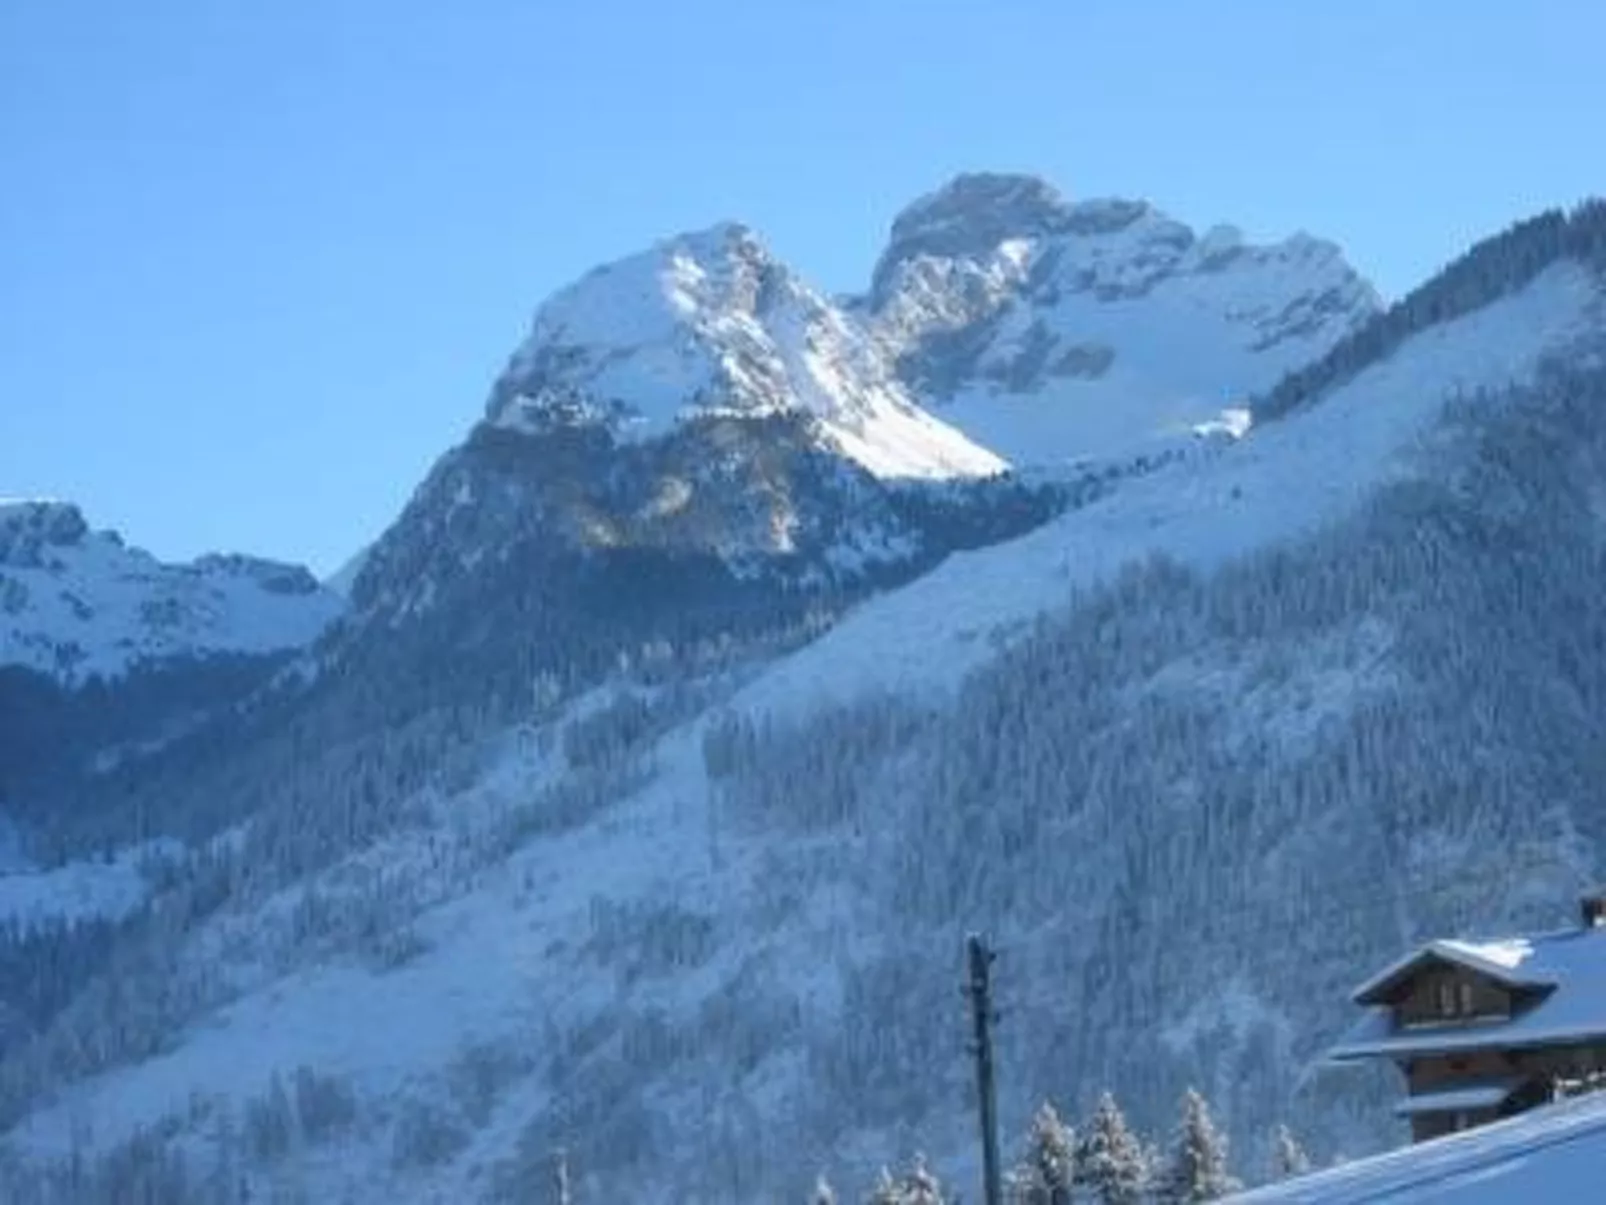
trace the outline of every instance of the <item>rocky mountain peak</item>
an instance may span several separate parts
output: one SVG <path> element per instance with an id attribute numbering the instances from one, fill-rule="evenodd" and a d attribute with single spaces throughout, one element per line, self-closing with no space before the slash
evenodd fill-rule
<path id="1" fill-rule="evenodd" d="M 711 575 L 738 574 L 745 582 L 768 571 L 857 580 L 873 566 L 910 565 L 942 542 L 899 509 L 891 491 L 907 483 L 994 478 L 1007 463 L 918 406 L 881 347 L 864 327 L 775 258 L 751 227 L 725 222 L 673 237 L 583 275 L 544 302 L 492 389 L 483 422 L 439 462 L 397 523 L 380 539 L 351 589 L 357 613 L 389 622 L 448 613 L 481 590 L 476 574 L 535 564 L 589 581 L 616 564 L 700 561 Z"/>
<path id="2" fill-rule="evenodd" d="M 0 500 L 0 565 L 30 566 L 39 564 L 47 549 L 77 545 L 89 535 L 89 527 L 80 509 L 73 503 L 55 500 L 29 499 L 25 500 Z"/>
<path id="3" fill-rule="evenodd" d="M 528 337 L 515 352 L 493 389 L 485 417 L 492 428 L 534 434 L 558 428 L 602 427 L 617 441 L 662 438 L 688 419 L 801 415 L 815 424 L 821 447 L 847 457 L 876 475 L 914 477 L 977 476 L 1000 471 L 1004 462 L 916 407 L 881 350 L 859 326 L 772 256 L 752 229 L 730 222 L 665 240 L 646 251 L 593 270 L 540 306 Z"/>
<path id="4" fill-rule="evenodd" d="M 90 676 L 116 677 L 141 663 L 225 654 L 272 654 L 310 644 L 343 609 L 340 598 L 322 587 L 305 567 L 239 554 L 209 554 L 187 563 L 166 563 L 137 548 L 126 546 L 117 532 L 92 529 L 80 508 L 71 502 L 30 500 L 0 503 L 0 666 L 16 665 L 54 677 L 65 684 L 80 684 Z"/>
<path id="5" fill-rule="evenodd" d="M 245 579 L 268 594 L 312 596 L 320 590 L 319 579 L 305 566 L 241 553 L 210 553 L 197 558 L 192 564 L 193 571 L 203 576 L 231 577 Z"/>
<path id="6" fill-rule="evenodd" d="M 1195 241 L 1192 230 L 1156 212 L 1147 201 L 1111 197 L 1072 202 L 1050 183 L 1034 176 L 997 173 L 969 173 L 916 200 L 897 215 L 892 225 L 888 245 L 872 272 L 871 307 L 883 306 L 896 291 L 900 270 L 930 261 L 1020 259 L 1029 247 L 1069 236 L 1093 239 L 1118 235 L 1139 225 L 1138 237 L 1126 239 L 1136 247 L 1153 240 L 1183 252 Z"/>
<path id="7" fill-rule="evenodd" d="M 1006 238 L 1038 236 L 1060 232 L 1071 223 L 1073 208 L 1056 188 L 1042 179 L 1028 175 L 981 172 L 961 174 L 943 186 L 911 202 L 894 218 L 890 238 L 891 248 L 908 255 L 924 252 L 935 254 L 955 254 L 995 245 Z"/>
<path id="8" fill-rule="evenodd" d="M 1144 201 L 1115 198 L 1068 202 L 1052 187 L 1030 176 L 965 175 L 911 205 L 896 219 L 867 296 L 855 309 L 903 381 L 937 414 L 1017 464 L 1129 455 L 1155 441 L 1190 436 L 1297 366 L 1321 355 L 1378 311 L 1379 297 L 1332 243 L 1301 233 L 1269 246 L 1249 243 L 1235 226 L 1218 225 L 1201 234 Z"/>

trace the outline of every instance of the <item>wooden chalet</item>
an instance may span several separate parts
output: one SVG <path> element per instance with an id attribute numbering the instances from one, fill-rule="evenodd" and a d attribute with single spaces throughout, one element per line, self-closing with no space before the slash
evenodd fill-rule
<path id="1" fill-rule="evenodd" d="M 1606 1071 L 1606 893 L 1583 898 L 1578 929 L 1487 942 L 1433 941 L 1381 970 L 1352 994 L 1368 1013 L 1328 1054 L 1334 1060 L 1388 1059 L 1401 1068 L 1408 1092 L 1395 1111 L 1410 1120 L 1414 1140 L 1421 1141 L 1512 1115 L 1551 1100 L 1576 1083 L 1591 1083 Z"/>

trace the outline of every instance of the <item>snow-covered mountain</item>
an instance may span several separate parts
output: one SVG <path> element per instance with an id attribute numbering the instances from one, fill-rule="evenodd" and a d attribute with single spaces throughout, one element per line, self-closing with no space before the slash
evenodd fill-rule
<path id="1" fill-rule="evenodd" d="M 1379 299 L 1333 244 L 1301 234 L 1273 246 L 1252 246 L 1233 228 L 1219 225 L 1201 235 L 1142 201 L 1103 199 L 1069 202 L 1044 181 L 1023 175 L 975 174 L 960 177 L 907 207 L 896 219 L 867 294 L 854 307 L 910 385 L 940 416 L 1018 465 L 1130 455 L 1221 421 L 1222 410 L 1236 410 L 1291 370 L 1318 357 L 1377 312 Z"/>
<path id="2" fill-rule="evenodd" d="M 140 549 L 128 547 L 114 531 L 92 531 L 78 507 L 64 501 L 0 501 L 0 665 L 22 666 L 72 685 L 93 676 L 116 677 L 138 663 L 220 654 L 270 654 L 309 645 L 342 609 L 338 597 L 322 588 L 305 568 L 239 555 L 207 555 L 187 564 L 164 564 Z"/>
<path id="3" fill-rule="evenodd" d="M 692 657 L 711 641 L 730 649 L 816 628 L 856 597 L 916 574 L 952 551 L 1020 533 L 1072 497 L 1063 485 L 1024 485 L 1008 475 L 1006 462 L 919 408 L 875 340 L 772 256 L 749 229 L 727 224 L 676 238 L 588 274 L 544 303 L 492 389 L 482 420 L 434 466 L 394 525 L 365 554 L 349 588 L 354 610 L 329 655 L 397 665 L 397 639 L 457 667 L 452 679 L 474 693 L 506 671 L 526 680 L 552 674 L 571 686 L 594 682 L 623 656 Z"/>
<path id="4" fill-rule="evenodd" d="M 618 439 L 638 440 L 666 434 L 677 422 L 730 415 L 743 418 L 803 415 L 817 440 L 880 478 L 940 478 L 988 476 L 1007 467 L 999 458 L 918 408 L 867 335 L 766 251 L 754 232 L 735 223 L 668 240 L 647 252 L 597 269 L 547 302 L 536 316 L 533 330 L 497 384 L 486 419 L 495 427 L 533 433 L 588 420 L 604 425 Z"/>
<path id="5" fill-rule="evenodd" d="M 897 389 L 882 370 L 896 347 L 874 301 L 839 321 L 857 386 L 811 402 L 757 287 L 708 287 L 755 301 L 686 304 L 687 323 L 638 323 L 614 342 L 575 316 L 543 323 L 494 390 L 486 418 L 433 472 L 357 574 L 351 613 L 295 688 L 127 768 L 80 804 L 139 819 L 75 837 L 74 851 L 177 832 L 189 843 L 119 898 L 114 942 L 95 930 L 0 954 L 40 970 L 0 1053 L 0 1191 L 91 1204 L 135 1191 L 189 1205 L 236 1193 L 371 1202 L 528 1199 L 549 1182 L 552 1152 L 567 1149 L 577 1198 L 716 1203 L 799 1198 L 823 1166 L 843 1188 L 921 1149 L 953 1183 L 972 1182 L 971 1072 L 959 986 L 964 932 L 995 937 L 1000 1105 L 1007 1135 L 1047 1096 L 1075 1116 L 1108 1086 L 1152 1134 L 1190 1083 L 1210 1094 L 1250 1178 L 1271 1123 L 1291 1120 L 1319 1155 L 1364 1153 L 1395 1136 L 1389 1089 L 1319 1068 L 1358 975 L 1420 937 L 1547 925 L 1606 864 L 1598 734 L 1606 707 L 1606 533 L 1599 483 L 1606 471 L 1606 220 L 1589 208 L 1493 239 L 1381 316 L 1324 334 L 1239 440 L 1205 442 L 1037 510 L 985 461 L 917 442 L 887 477 L 883 401 L 909 397 L 918 356 L 905 344 Z M 755 253 L 729 232 L 713 240 L 732 261 L 676 266 L 678 239 L 626 274 L 658 299 L 669 281 L 734 281 Z M 847 535 L 880 530 L 920 542 L 925 557 L 883 577 L 828 572 Z M 836 435 L 849 396 L 861 399 L 862 444 Z"/>

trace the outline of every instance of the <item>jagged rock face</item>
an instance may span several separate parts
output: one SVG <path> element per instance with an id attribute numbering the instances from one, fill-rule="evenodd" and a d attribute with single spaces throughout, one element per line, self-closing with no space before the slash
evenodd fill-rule
<path id="1" fill-rule="evenodd" d="M 878 263 L 872 279 L 872 300 L 879 306 L 895 291 L 897 266 L 922 256 L 934 259 L 971 259 L 989 256 L 1006 240 L 1022 238 L 1046 238 L 1074 234 L 1093 236 L 1116 233 L 1142 216 L 1148 207 L 1142 202 L 1115 200 L 1070 206 L 1053 186 L 1036 177 L 987 173 L 961 174 L 948 185 L 911 203 L 894 219 L 889 246 Z"/>
<path id="2" fill-rule="evenodd" d="M 735 569 L 766 562 L 777 568 L 826 561 L 872 533 L 891 550 L 899 546 L 897 523 L 878 484 L 858 468 L 823 453 L 811 443 L 807 419 L 778 413 L 765 418 L 709 417 L 678 425 L 657 440 L 623 444 L 598 426 L 556 427 L 535 435 L 484 425 L 436 467 L 391 532 L 374 548 L 353 586 L 359 611 L 385 610 L 394 620 L 426 610 L 452 585 L 512 556 L 518 548 L 541 548 L 545 554 L 597 559 L 624 552 L 709 557 Z"/>
<path id="3" fill-rule="evenodd" d="M 812 416 L 778 411 L 763 417 L 707 414 L 682 421 L 654 440 L 619 440 L 604 426 L 589 421 L 530 433 L 484 424 L 437 465 L 398 521 L 369 553 L 353 586 L 351 618 L 333 642 L 334 655 L 381 675 L 440 661 L 442 693 L 454 681 L 471 698 L 511 696 L 539 675 L 579 689 L 649 646 L 688 664 L 703 641 L 734 650 L 774 640 L 812 614 L 826 616 L 871 590 L 907 580 L 951 551 L 1014 535 L 1044 520 L 1060 503 L 1059 493 L 995 478 L 969 483 L 883 483 L 851 460 L 821 448 Z"/>
<path id="4" fill-rule="evenodd" d="M 26 501 L 0 503 L 0 663 L 44 673 L 68 685 L 95 675 L 114 677 L 142 663 L 220 654 L 272 654 L 310 644 L 338 614 L 342 604 L 304 568 L 237 554 L 211 554 L 187 564 L 164 564 L 139 549 L 129 548 L 114 531 L 92 531 L 78 507 L 64 502 Z"/>
<path id="5" fill-rule="evenodd" d="M 39 567 L 45 564 L 49 550 L 77 546 L 88 533 L 87 524 L 78 508 L 70 504 L 50 501 L 30 501 L 0 505 L 0 563 L 16 567 Z"/>
<path id="6" fill-rule="evenodd" d="M 818 444 L 880 477 L 934 479 L 992 475 L 1005 467 L 1000 459 L 916 407 L 879 348 L 853 323 L 769 255 L 750 230 L 725 225 L 672 239 L 640 255 L 598 269 L 550 299 L 537 314 L 533 330 L 495 386 L 485 418 L 493 426 L 532 433 L 575 424 L 601 425 L 621 441 L 660 437 L 686 417 L 805 415 Z"/>
<path id="7" fill-rule="evenodd" d="M 941 416 L 1019 465 L 1121 454 L 1167 437 L 1184 436 L 1273 384 L 1286 372 L 1319 356 L 1377 311 L 1379 298 L 1333 245 L 1301 234 L 1270 247 L 1252 246 L 1232 227 L 1216 227 L 1202 236 L 1141 201 L 1111 199 L 1069 203 L 1039 179 L 998 175 L 967 175 L 911 205 L 896 220 L 868 294 L 854 308 L 911 388 Z"/>

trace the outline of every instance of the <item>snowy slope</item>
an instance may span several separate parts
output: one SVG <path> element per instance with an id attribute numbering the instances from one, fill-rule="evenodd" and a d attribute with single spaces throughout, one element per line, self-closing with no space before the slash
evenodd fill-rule
<path id="1" fill-rule="evenodd" d="M 1145 477 L 1010 544 L 958 555 L 902 590 L 870 601 L 821 639 L 777 667 L 752 688 L 752 699 L 782 710 L 805 709 L 823 700 L 851 698 L 873 686 L 917 693 L 949 688 L 996 649 L 995 640 L 1063 601 L 1075 586 L 1104 578 L 1152 550 L 1204 565 L 1312 530 L 1349 512 L 1378 485 L 1410 469 L 1411 453 L 1454 390 L 1529 380 L 1543 355 L 1561 349 L 1600 322 L 1600 288 L 1585 269 L 1563 261 L 1521 292 L 1412 340 L 1395 355 L 1359 375 L 1296 421 L 1267 424 L 1211 456 L 1201 456 Z"/>
<path id="2" fill-rule="evenodd" d="M 1535 1110 L 1508 1120 L 1356 1162 L 1229 1198 L 1240 1205 L 1357 1205 L 1374 1202 L 1418 1202 L 1451 1205 L 1507 1205 L 1518 1200 L 1538 1205 L 1591 1201 L 1601 1198 L 1600 1173 L 1606 1166 L 1606 1094 L 1595 1094 Z"/>
<path id="3" fill-rule="evenodd" d="M 1018 176 L 966 175 L 909 206 L 897 219 L 862 310 L 877 339 L 934 412 L 1018 465 L 1117 456 L 1180 437 L 1320 354 L 1378 310 L 1378 297 L 1332 244 L 1301 234 L 1273 246 L 1250 246 L 1236 229 L 1222 226 L 1200 235 L 1143 202 L 1111 199 L 1068 202 L 1043 181 Z"/>
<path id="4" fill-rule="evenodd" d="M 188 564 L 165 564 L 139 549 L 126 546 L 114 531 L 91 531 L 77 507 L 64 502 L 0 501 L 0 664 L 20 665 L 75 683 L 91 675 L 116 676 L 142 660 L 224 653 L 267 653 L 309 645 L 340 611 L 342 603 L 300 567 L 237 555 L 208 555 Z"/>
<path id="5" fill-rule="evenodd" d="M 170 1050 L 130 1068 L 71 1086 L 6 1138 L 24 1157 L 45 1158 L 68 1150 L 74 1127 L 88 1119 L 101 1150 L 201 1099 L 244 1113 L 265 1094 L 271 1079 L 307 1065 L 354 1086 L 365 1111 L 387 1120 L 413 1100 L 430 1101 L 441 1114 L 453 1114 L 451 1070 L 474 1048 L 494 1050 L 516 1080 L 473 1145 L 438 1167 L 396 1167 L 387 1141 L 344 1141 L 335 1158 L 296 1173 L 316 1186 L 316 1196 L 367 1204 L 481 1198 L 490 1171 L 514 1149 L 530 1114 L 553 1103 L 528 1062 L 561 1059 L 602 1016 L 641 1014 L 612 970 L 600 964 L 599 914 L 618 912 L 628 946 L 631 915 L 666 901 L 688 918 L 729 910 L 743 927 L 758 895 L 767 893 L 762 846 L 737 840 L 715 855 L 704 840 L 705 793 L 695 728 L 668 739 L 653 784 L 609 813 L 608 820 L 528 844 L 466 885 L 442 880 L 438 863 L 465 854 L 464 835 L 518 809 L 559 768 L 535 749 L 512 747 L 485 780 L 451 802 L 451 831 L 407 831 L 252 913 L 209 925 L 190 949 L 189 960 L 245 985 L 246 991 Z M 381 874 L 401 897 L 419 890 L 425 904 L 415 925 L 424 951 L 398 968 L 376 966 L 348 956 L 285 972 L 286 935 L 302 899 L 315 890 L 335 904 Z M 769 964 L 771 943 L 837 960 L 875 948 L 881 938 L 852 932 L 851 915 L 825 901 L 810 925 L 783 933 L 753 931 L 670 979 L 649 973 L 647 1015 L 695 1016 L 724 994 L 744 967 Z M 806 958 L 763 991 L 819 993 L 822 1007 L 834 1011 L 832 977 L 809 969 Z M 687 1102 L 661 1101 L 650 1106 L 679 1112 Z"/>
<path id="6" fill-rule="evenodd" d="M 770 256 L 750 230 L 728 224 L 674 238 L 640 254 L 593 271 L 540 307 L 527 341 L 518 349 L 496 389 L 487 418 L 495 425 L 516 430 L 539 431 L 556 419 L 604 422 L 621 439 L 652 439 L 687 417 L 731 412 L 750 417 L 801 411 L 815 418 L 824 443 L 881 478 L 940 478 L 990 475 L 1006 467 L 999 458 L 920 409 L 895 377 L 878 347 L 831 305 Z"/>

